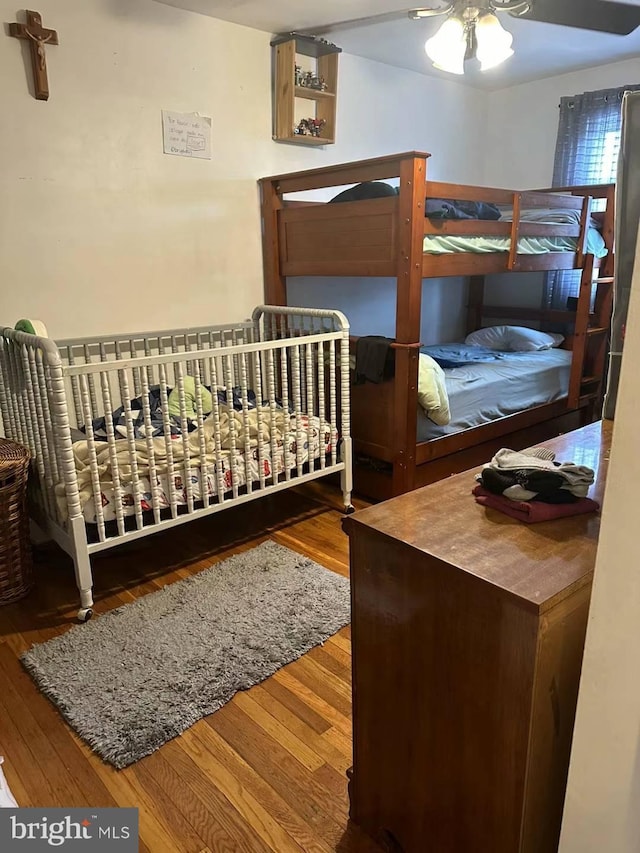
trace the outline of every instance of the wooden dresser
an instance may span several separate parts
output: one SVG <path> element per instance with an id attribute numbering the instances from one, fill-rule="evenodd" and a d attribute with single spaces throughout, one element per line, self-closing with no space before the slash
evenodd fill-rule
<path id="1" fill-rule="evenodd" d="M 477 468 L 361 511 L 343 520 L 350 539 L 352 603 L 354 764 L 350 786 L 351 818 L 388 849 L 416 853 L 549 853 L 557 851 L 600 518 L 593 514 L 529 526 L 476 504 L 471 493 Z M 543 444 L 555 451 L 557 460 L 586 464 L 597 472 L 590 496 L 602 501 L 612 423 L 593 424 Z"/>

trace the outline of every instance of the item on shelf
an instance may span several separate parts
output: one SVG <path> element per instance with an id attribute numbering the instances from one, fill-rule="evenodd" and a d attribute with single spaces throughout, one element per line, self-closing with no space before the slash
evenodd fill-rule
<path id="1" fill-rule="evenodd" d="M 303 74 L 299 66 L 295 66 L 295 85 L 301 87 L 313 89 L 319 91 L 327 91 L 327 85 L 324 77 L 320 77 L 308 71 Z"/>
<path id="2" fill-rule="evenodd" d="M 294 135 L 299 135 L 319 137 L 326 123 L 326 119 L 308 118 L 306 119 L 301 119 L 297 126 L 294 127 Z"/>

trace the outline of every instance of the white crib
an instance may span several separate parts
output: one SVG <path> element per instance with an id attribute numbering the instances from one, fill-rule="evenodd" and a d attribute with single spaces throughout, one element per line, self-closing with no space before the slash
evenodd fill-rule
<path id="1" fill-rule="evenodd" d="M 34 520 L 73 557 L 80 598 L 79 620 L 86 621 L 93 613 L 91 554 L 223 509 L 339 471 L 345 511 L 351 511 L 352 465 L 349 400 L 349 324 L 338 311 L 260 306 L 254 310 L 252 320 L 237 324 L 58 341 L 4 328 L 0 340 L 0 410 L 6 436 L 29 447 L 34 457 L 30 481 L 30 507 Z"/>

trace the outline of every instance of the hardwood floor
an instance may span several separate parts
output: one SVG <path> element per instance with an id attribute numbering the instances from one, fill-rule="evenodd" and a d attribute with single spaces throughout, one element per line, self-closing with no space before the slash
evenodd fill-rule
<path id="1" fill-rule="evenodd" d="M 351 762 L 350 627 L 251 690 L 237 694 L 232 701 L 153 754 L 121 772 L 104 763 L 69 728 L 53 705 L 37 690 L 19 662 L 19 655 L 34 643 L 47 640 L 74 625 L 77 602 L 71 562 L 53 546 L 37 552 L 37 586 L 26 600 L 0 608 L 0 754 L 5 755 L 4 771 L 15 796 L 21 806 L 137 806 L 140 812 L 140 850 L 152 853 L 233 853 L 290 853 L 332 851 L 372 853 L 378 849 L 349 822 L 346 771 Z M 298 491 L 288 491 L 152 537 L 97 557 L 93 564 L 97 615 L 191 574 L 268 538 L 302 553 L 340 574 L 348 573 L 348 539 L 341 529 L 340 495 L 330 486 L 317 484 Z"/>

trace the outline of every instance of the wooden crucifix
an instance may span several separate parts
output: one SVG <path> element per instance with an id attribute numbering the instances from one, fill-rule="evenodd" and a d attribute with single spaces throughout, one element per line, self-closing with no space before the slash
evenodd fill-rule
<path id="1" fill-rule="evenodd" d="M 9 32 L 11 36 L 29 41 L 30 46 L 34 79 L 35 97 L 40 100 L 49 100 L 49 90 L 46 61 L 45 44 L 58 45 L 58 36 L 55 30 L 43 28 L 41 15 L 37 12 L 26 10 L 27 24 L 9 23 Z"/>

